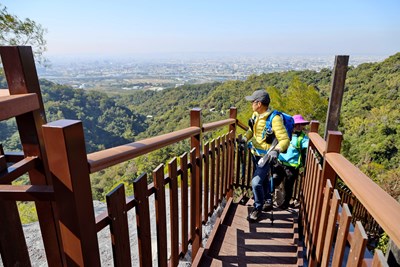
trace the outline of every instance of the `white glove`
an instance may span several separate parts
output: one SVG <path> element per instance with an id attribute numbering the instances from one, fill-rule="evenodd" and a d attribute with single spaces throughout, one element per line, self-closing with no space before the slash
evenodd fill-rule
<path id="1" fill-rule="evenodd" d="M 263 167 L 267 161 L 268 154 L 265 155 L 261 158 L 260 159 L 257 164 L 258 164 L 258 167 Z"/>

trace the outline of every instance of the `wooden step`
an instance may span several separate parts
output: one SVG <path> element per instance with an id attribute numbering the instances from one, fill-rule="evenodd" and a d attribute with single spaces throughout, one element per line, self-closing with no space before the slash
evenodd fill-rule
<path id="1" fill-rule="evenodd" d="M 35 93 L 29 93 L 31 94 L 26 94 L 3 96 L 0 97 L 0 121 L 9 119 L 10 118 L 15 117 L 22 114 L 36 110 L 40 108 L 38 97 Z"/>
<path id="2" fill-rule="evenodd" d="M 223 221 L 221 222 L 225 225 L 237 228 L 242 230 L 246 232 L 250 232 L 255 230 L 252 228 L 259 228 L 258 231 L 270 231 L 278 228 L 281 233 L 288 233 L 293 234 L 293 226 L 296 219 L 298 215 L 296 209 L 281 210 L 275 207 L 273 211 L 266 212 L 262 212 L 259 220 L 254 223 L 250 223 L 247 219 L 249 215 L 253 209 L 253 202 L 251 199 L 246 205 L 242 205 L 238 203 L 233 203 L 230 208 Z M 272 217 L 273 219 L 273 225 L 272 222 Z"/>
<path id="3" fill-rule="evenodd" d="M 232 203 L 213 237 L 211 244 L 207 247 L 206 252 L 207 256 L 214 260 L 219 260 L 224 263 L 228 263 L 237 266 L 299 266 L 301 255 L 298 250 L 298 226 L 297 221 L 298 211 L 295 209 L 282 210 L 275 208 L 273 212 L 274 221 L 271 225 L 271 212 L 263 212 L 258 222 L 250 223 L 247 218 L 253 208 L 251 199 L 247 205 L 241 205 L 237 203 Z"/>
<path id="4" fill-rule="evenodd" d="M 204 251 L 200 252 L 200 249 L 199 252 L 200 254 L 201 252 L 201 256 L 198 261 L 196 261 L 192 263 L 192 267 L 219 267 L 234 266 L 238 266 L 227 262 L 224 262 L 218 259 L 208 256 L 206 252 Z"/>

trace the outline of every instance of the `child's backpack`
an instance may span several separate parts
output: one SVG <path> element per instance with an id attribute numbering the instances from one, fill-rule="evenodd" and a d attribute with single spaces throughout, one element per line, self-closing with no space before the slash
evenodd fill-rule
<path id="1" fill-rule="evenodd" d="M 266 125 L 262 133 L 262 139 L 266 139 L 267 143 L 272 143 L 273 140 L 268 140 L 276 137 L 273 135 L 272 126 L 272 122 L 273 118 L 277 115 L 280 115 L 282 119 L 288 135 L 289 139 L 291 140 L 294 127 L 294 119 L 289 115 L 285 113 L 275 110 L 273 110 L 269 116 L 266 121 Z"/>

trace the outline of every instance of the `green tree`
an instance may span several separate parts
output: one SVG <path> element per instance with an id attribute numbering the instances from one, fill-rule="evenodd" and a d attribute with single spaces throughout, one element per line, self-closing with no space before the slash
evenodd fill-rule
<path id="1" fill-rule="evenodd" d="M 43 36 L 48 31 L 36 22 L 28 18 L 22 20 L 15 15 L 9 13 L 7 9 L 4 5 L 0 4 L 0 45 L 9 45 L 13 46 L 17 45 L 24 46 L 32 46 L 33 52 L 37 61 L 41 64 L 45 64 L 46 60 L 43 56 L 43 54 L 47 49 L 46 45 L 47 43 Z"/>
<path id="2" fill-rule="evenodd" d="M 294 78 L 287 91 L 285 101 L 286 106 L 283 110 L 291 114 L 302 114 L 306 118 L 315 120 L 324 121 L 328 103 L 326 99 L 322 97 L 316 89 L 311 85 L 301 82 L 298 77 Z"/>

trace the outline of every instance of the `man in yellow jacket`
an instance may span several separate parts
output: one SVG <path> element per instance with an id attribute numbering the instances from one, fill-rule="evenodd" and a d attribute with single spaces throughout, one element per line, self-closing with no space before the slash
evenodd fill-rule
<path id="1" fill-rule="evenodd" d="M 271 195 L 268 189 L 268 183 L 271 165 L 276 164 L 279 152 L 285 152 L 290 144 L 290 140 L 286 131 L 283 120 L 281 116 L 274 116 L 272 120 L 272 125 L 271 130 L 266 131 L 266 122 L 272 111 L 268 109 L 270 102 L 270 98 L 268 93 L 263 89 L 255 91 L 251 96 L 246 96 L 245 99 L 252 102 L 253 115 L 249 122 L 249 128 L 243 138 L 244 142 L 249 141 L 248 145 L 251 150 L 255 169 L 252 180 L 252 187 L 254 198 L 254 207 L 248 218 L 249 221 L 253 222 L 258 220 L 261 214 L 262 210 L 267 211 L 272 209 L 272 202 Z"/>

